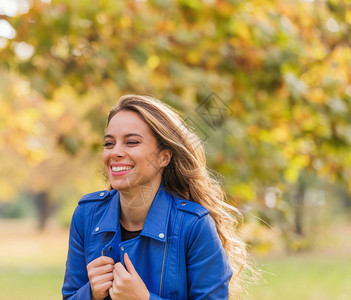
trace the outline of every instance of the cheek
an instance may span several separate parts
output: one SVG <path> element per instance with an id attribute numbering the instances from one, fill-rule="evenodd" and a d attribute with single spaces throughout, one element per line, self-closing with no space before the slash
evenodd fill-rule
<path id="1" fill-rule="evenodd" d="M 159 171 L 160 167 L 160 163 L 158 154 L 155 152 L 151 152 L 153 153 L 145 153 L 142 160 L 143 162 L 143 166 L 149 171 L 147 172 L 152 172 Z"/>
<path id="2" fill-rule="evenodd" d="M 109 157 L 108 151 L 104 150 L 102 156 L 103 163 L 106 165 L 108 163 Z"/>
<path id="3" fill-rule="evenodd" d="M 156 156 L 157 158 L 156 154 L 151 152 L 147 149 L 143 151 L 141 151 L 136 155 L 133 157 L 137 160 L 144 165 L 149 165 L 152 160 L 155 160 Z"/>
<path id="4" fill-rule="evenodd" d="M 146 150 L 145 149 L 140 147 L 141 148 L 134 147 L 136 148 L 132 148 L 126 149 L 125 154 L 126 157 L 130 160 L 135 162 L 142 163 L 145 159 Z"/>

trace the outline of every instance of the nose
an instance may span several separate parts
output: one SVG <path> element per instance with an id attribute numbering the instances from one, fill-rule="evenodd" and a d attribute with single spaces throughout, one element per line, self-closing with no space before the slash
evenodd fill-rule
<path id="1" fill-rule="evenodd" d="M 116 143 L 112 150 L 111 151 L 110 155 L 113 157 L 118 158 L 125 156 L 125 151 L 122 145 L 120 145 Z"/>

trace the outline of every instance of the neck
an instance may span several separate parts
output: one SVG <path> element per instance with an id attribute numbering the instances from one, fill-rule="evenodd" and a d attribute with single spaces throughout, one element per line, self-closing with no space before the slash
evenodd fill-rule
<path id="1" fill-rule="evenodd" d="M 142 229 L 146 219 L 148 213 L 154 198 L 158 190 L 159 187 L 159 186 L 139 187 L 132 190 L 124 191 L 120 191 L 120 222 L 126 230 L 134 231 Z"/>

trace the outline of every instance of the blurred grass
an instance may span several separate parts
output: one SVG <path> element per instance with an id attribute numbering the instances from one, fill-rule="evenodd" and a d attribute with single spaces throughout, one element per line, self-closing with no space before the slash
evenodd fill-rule
<path id="1" fill-rule="evenodd" d="M 51 300 L 62 299 L 61 290 L 63 280 L 68 240 L 68 230 L 60 228 L 54 224 L 49 224 L 49 227 L 44 232 L 37 232 L 36 225 L 33 221 L 25 220 L 0 220 L 0 253 L 0 300 L 10 299 L 19 300 Z"/>
<path id="2" fill-rule="evenodd" d="M 351 288 L 350 282 L 351 278 L 351 257 L 325 256 L 321 256 L 310 254 L 301 254 L 299 255 L 285 256 L 277 258 L 267 258 L 259 260 L 260 267 L 263 271 L 263 278 L 260 283 L 250 288 L 251 297 L 243 297 L 243 300 L 249 299 L 264 300 L 270 299 L 299 300 L 350 300 Z"/>
<path id="3" fill-rule="evenodd" d="M 309 242 L 312 248 L 308 251 L 288 255 L 281 252 L 281 249 L 264 257 L 257 257 L 256 261 L 258 266 L 262 271 L 262 279 L 258 284 L 254 285 L 249 288 L 249 293 L 252 297 L 243 297 L 242 300 L 254 299 L 257 300 L 279 299 L 290 300 L 346 300 L 351 299 L 351 287 L 350 283 L 351 279 L 351 225 L 347 219 L 335 220 L 333 223 L 317 226 L 309 234 Z"/>
<path id="4" fill-rule="evenodd" d="M 57 268 L 47 267 L 49 268 L 23 267 L 17 268 L 0 268 L 0 299 L 3 300 L 7 299 L 24 300 L 49 300 L 62 299 L 60 291 L 62 285 L 64 268 L 63 267 Z"/>
<path id="5" fill-rule="evenodd" d="M 260 283 L 250 287 L 250 297 L 243 295 L 242 300 L 254 299 L 259 300 L 273 300 L 277 299 L 292 300 L 343 300 L 350 299 L 351 291 L 351 256 L 350 247 L 351 236 L 345 233 L 350 232 L 350 226 L 341 225 L 327 227 L 317 232 L 315 238 L 315 246 L 318 251 L 309 252 L 301 254 L 285 255 L 280 254 L 274 256 L 257 258 L 257 264 L 263 271 L 263 278 Z M 41 233 L 37 232 L 34 223 L 26 221 L 8 221 L 0 220 L 0 225 L 3 230 L 0 233 L 0 300 L 10 299 L 21 300 L 52 300 L 61 299 L 61 289 L 63 280 L 68 238 L 68 231 L 51 224 L 47 230 Z"/>

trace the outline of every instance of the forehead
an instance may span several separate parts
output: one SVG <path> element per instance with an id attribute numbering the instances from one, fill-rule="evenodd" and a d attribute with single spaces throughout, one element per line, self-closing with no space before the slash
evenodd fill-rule
<path id="1" fill-rule="evenodd" d="M 121 136 L 131 133 L 137 133 L 145 135 L 152 133 L 148 125 L 136 112 L 132 111 L 120 111 L 113 116 L 108 125 L 106 129 L 106 133 L 109 134 Z"/>

